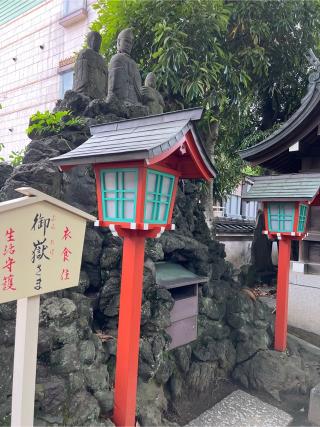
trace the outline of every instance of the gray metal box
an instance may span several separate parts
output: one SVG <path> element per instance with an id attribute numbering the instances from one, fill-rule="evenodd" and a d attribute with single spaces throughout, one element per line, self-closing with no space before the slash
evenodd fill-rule
<path id="1" fill-rule="evenodd" d="M 170 314 L 170 320 L 171 324 L 167 331 L 172 339 L 169 350 L 193 341 L 197 338 L 198 297 L 198 284 L 205 282 L 209 279 L 195 274 L 178 264 L 166 262 L 156 263 L 156 283 L 164 287 L 169 290 L 175 302 Z"/>

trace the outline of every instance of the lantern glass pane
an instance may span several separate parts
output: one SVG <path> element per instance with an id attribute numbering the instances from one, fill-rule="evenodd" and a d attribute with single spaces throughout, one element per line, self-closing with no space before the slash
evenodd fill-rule
<path id="1" fill-rule="evenodd" d="M 127 190 L 131 190 L 134 188 L 135 182 L 136 177 L 134 172 L 132 171 L 128 171 L 130 172 L 125 172 L 123 173 L 124 177 L 124 189 Z"/>
<path id="2" fill-rule="evenodd" d="M 116 191 L 109 191 L 105 193 L 105 197 L 108 199 L 116 198 Z"/>
<path id="3" fill-rule="evenodd" d="M 135 222 L 136 214 L 137 185 L 138 177 L 138 169 L 109 169 L 101 171 L 100 175 L 103 218 L 104 221 L 126 222 Z"/>
<path id="4" fill-rule="evenodd" d="M 133 218 L 134 214 L 134 201 L 130 200 L 125 200 L 124 203 L 124 216 L 127 218 Z"/>
<path id="5" fill-rule="evenodd" d="M 171 180 L 167 177 L 163 177 L 162 189 L 162 193 L 164 194 L 168 194 L 170 190 Z"/>
<path id="6" fill-rule="evenodd" d="M 115 217 L 116 215 L 116 201 L 114 200 L 109 200 L 107 205 L 106 208 L 106 212 L 108 217 Z"/>
<path id="7" fill-rule="evenodd" d="M 124 192 L 124 198 L 126 199 L 133 200 L 135 196 L 135 193 L 131 192 Z"/>
<path id="8" fill-rule="evenodd" d="M 147 175 L 146 195 L 145 208 L 145 222 L 155 224 L 163 224 L 167 223 L 173 189 L 175 177 L 176 176 L 149 169 Z"/>
<path id="9" fill-rule="evenodd" d="M 145 221 L 147 218 L 150 219 L 152 218 L 152 211 L 154 204 L 153 202 L 148 202 L 146 203 L 145 216 Z"/>
<path id="10" fill-rule="evenodd" d="M 116 188 L 116 172 L 106 172 L 104 176 L 104 178 L 105 188 L 109 190 L 115 190 Z"/>
<path id="11" fill-rule="evenodd" d="M 306 205 L 301 204 L 299 207 L 299 217 L 297 231 L 300 232 L 304 232 L 305 230 L 306 221 L 307 217 L 308 206 Z"/>
<path id="12" fill-rule="evenodd" d="M 147 184 L 147 192 L 149 193 L 153 193 L 151 192 L 155 191 L 156 186 L 156 182 L 157 176 L 155 173 L 148 173 Z"/>
<path id="13" fill-rule="evenodd" d="M 292 232 L 293 230 L 294 221 L 295 203 L 288 203 L 282 202 L 280 203 L 272 203 L 268 204 L 268 215 L 269 231 L 278 232 Z"/>
<path id="14" fill-rule="evenodd" d="M 166 217 L 167 208 L 165 204 L 161 204 L 160 207 L 159 216 L 160 220 L 164 221 Z"/>

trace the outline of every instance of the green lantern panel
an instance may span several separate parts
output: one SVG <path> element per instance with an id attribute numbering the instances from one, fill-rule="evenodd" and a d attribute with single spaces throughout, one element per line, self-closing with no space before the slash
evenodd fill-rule
<path id="1" fill-rule="evenodd" d="M 138 175 L 138 169 L 107 169 L 101 171 L 100 175 L 102 198 L 103 220 L 108 221 L 135 222 L 136 214 L 137 185 Z"/>
<path id="2" fill-rule="evenodd" d="M 148 170 L 147 176 L 146 193 L 144 221 L 147 223 L 156 224 L 163 224 L 167 223 L 175 177 L 176 176 L 152 170 Z"/>
<path id="3" fill-rule="evenodd" d="M 299 207 L 299 218 L 297 231 L 300 232 L 304 232 L 305 228 L 306 221 L 307 215 L 308 206 L 306 205 L 301 204 Z"/>
<path id="4" fill-rule="evenodd" d="M 292 232 L 293 230 L 294 223 L 295 203 L 269 203 L 268 206 L 268 217 L 269 231 L 276 232 Z"/>

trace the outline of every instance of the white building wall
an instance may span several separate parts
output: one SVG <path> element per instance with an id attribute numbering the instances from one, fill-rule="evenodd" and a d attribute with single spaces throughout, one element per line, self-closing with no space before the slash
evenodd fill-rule
<path id="1" fill-rule="evenodd" d="M 241 266 L 250 264 L 251 260 L 251 249 L 253 236 L 243 236 L 236 238 L 225 237 L 221 236 L 217 236 L 218 240 L 225 245 L 226 260 L 230 262 L 236 270 L 239 270 Z"/>
<path id="2" fill-rule="evenodd" d="M 320 317 L 319 313 L 320 301 L 320 279 L 318 274 L 310 274 L 298 273 L 291 270 L 290 273 L 289 283 L 288 320 L 289 325 L 320 335 Z"/>
<path id="3" fill-rule="evenodd" d="M 65 28 L 59 22 L 63 15 L 64 0 L 48 0 L 10 21 L 0 26 L 0 103 L 2 107 L 0 111 L 0 141 L 6 147 L 0 152 L 0 156 L 8 157 L 9 152 L 22 149 L 30 141 L 25 132 L 28 125 L 30 115 L 38 111 L 52 110 L 59 95 L 59 89 L 60 77 L 58 73 L 59 69 L 59 61 L 72 56 L 81 49 L 85 36 L 88 31 L 89 23 L 93 21 L 96 15 L 92 8 L 93 0 L 87 0 L 87 17 Z M 66 0 L 71 2 L 76 0 Z"/>

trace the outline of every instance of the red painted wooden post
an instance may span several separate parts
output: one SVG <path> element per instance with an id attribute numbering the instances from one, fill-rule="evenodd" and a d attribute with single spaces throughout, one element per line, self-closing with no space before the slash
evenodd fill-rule
<path id="1" fill-rule="evenodd" d="M 120 303 L 118 335 L 116 363 L 115 385 L 114 408 L 113 420 L 118 427 L 123 426 L 135 426 L 136 395 L 137 387 L 140 326 L 143 276 L 145 237 L 140 231 L 128 230 L 125 234 L 123 245 L 122 276 L 121 280 Z"/>
<path id="2" fill-rule="evenodd" d="M 278 264 L 277 287 L 276 310 L 275 333 L 275 339 L 274 348 L 278 351 L 285 351 L 287 346 L 287 333 L 288 311 L 288 300 L 289 278 L 290 260 L 291 244 L 291 240 L 282 236 L 282 238 L 279 242 L 279 255 Z"/>

